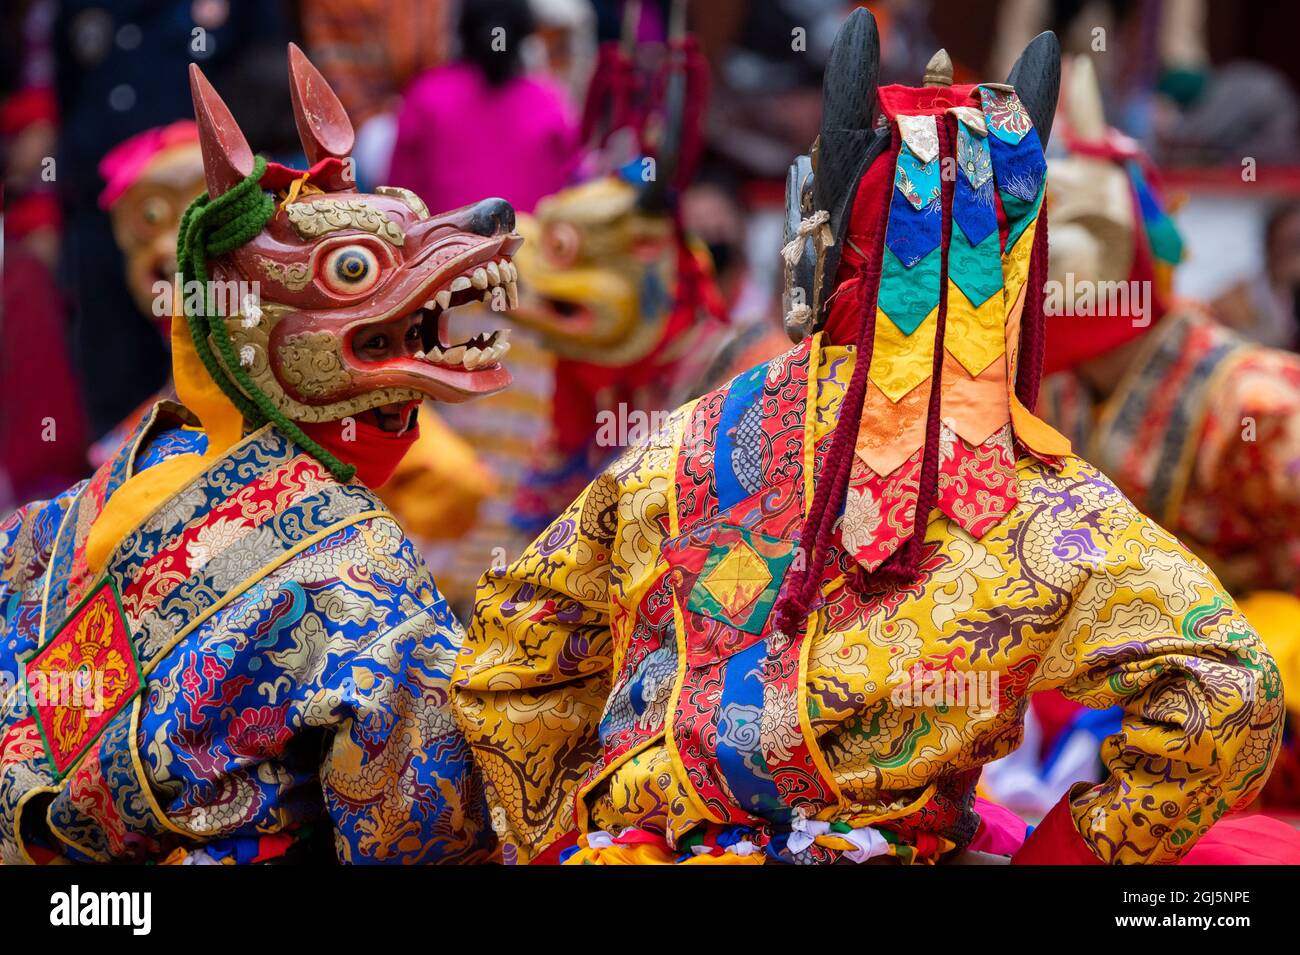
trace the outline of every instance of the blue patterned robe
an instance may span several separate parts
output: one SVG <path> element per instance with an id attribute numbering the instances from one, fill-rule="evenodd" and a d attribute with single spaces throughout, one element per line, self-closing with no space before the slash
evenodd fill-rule
<path id="1" fill-rule="evenodd" d="M 53 500 L 27 505 L 0 527 L 0 854 L 4 864 L 38 861 L 248 861 L 311 857 L 322 848 L 346 862 L 475 861 L 492 849 L 482 788 L 448 705 L 448 677 L 461 641 L 461 630 L 409 539 L 370 491 L 361 485 L 341 485 L 273 427 L 254 432 L 146 519 L 110 556 L 105 574 L 116 588 L 138 665 L 140 691 L 117 699 L 100 692 L 90 713 L 108 720 L 91 734 L 75 710 L 41 711 L 39 693 L 22 681 L 28 660 L 44 651 L 104 579 L 90 579 L 83 557 L 88 526 L 129 474 L 183 452 L 204 450 L 206 435 L 187 425 L 185 409 L 164 402 L 126 445 L 91 478 Z M 86 748 L 60 774 L 53 753 L 70 741 Z"/>

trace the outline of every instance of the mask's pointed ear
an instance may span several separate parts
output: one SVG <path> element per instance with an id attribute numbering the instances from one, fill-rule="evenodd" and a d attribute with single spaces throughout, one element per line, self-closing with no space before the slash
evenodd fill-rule
<path id="1" fill-rule="evenodd" d="M 213 199 L 220 196 L 253 172 L 254 158 L 247 141 L 228 108 L 195 63 L 189 66 L 191 90 L 208 190 Z"/>
<path id="2" fill-rule="evenodd" d="M 296 44 L 290 42 L 288 49 L 290 88 L 295 121 L 303 148 L 310 166 L 328 157 L 345 159 L 352 154 L 355 137 L 352 125 L 339 99 L 320 73 Z"/>
<path id="3" fill-rule="evenodd" d="M 819 327 L 825 298 L 824 290 L 834 283 L 847 226 L 860 179 L 873 160 L 890 142 L 889 131 L 874 129 L 880 57 L 879 36 L 873 14 L 861 7 L 855 9 L 838 31 L 824 73 L 822 122 L 812 161 L 812 196 L 815 209 L 828 212 L 834 241 L 826 249 L 817 272 L 813 298 L 814 328 Z"/>
<path id="4" fill-rule="evenodd" d="M 860 146 L 870 133 L 875 113 L 880 55 L 879 37 L 875 20 L 869 10 L 861 7 L 854 10 L 837 33 L 825 68 L 823 86 L 823 109 L 816 163 L 815 197 L 819 208 L 827 209 L 848 190 L 862 159 Z"/>
<path id="5" fill-rule="evenodd" d="M 1070 130 L 1080 141 L 1099 142 L 1105 139 L 1107 128 L 1102 97 L 1096 73 L 1090 57 L 1084 54 L 1080 54 L 1070 59 L 1061 107 Z"/>
<path id="6" fill-rule="evenodd" d="M 1029 113 L 1040 141 L 1045 149 L 1049 140 L 1056 109 L 1060 85 L 1060 45 L 1054 33 L 1045 31 L 1030 41 L 1010 71 L 1006 82 L 1015 88 L 1017 95 Z"/>

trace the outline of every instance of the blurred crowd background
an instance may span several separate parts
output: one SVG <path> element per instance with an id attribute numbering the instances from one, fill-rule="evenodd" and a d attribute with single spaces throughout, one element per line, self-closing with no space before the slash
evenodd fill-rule
<path id="1" fill-rule="evenodd" d="M 671 4 L 646 0 L 631 24 L 621 0 L 11 0 L 4 8 L 0 128 L 4 157 L 4 309 L 0 329 L 0 515 L 17 502 L 56 492 L 86 474 L 88 448 L 166 382 L 169 357 L 158 325 L 131 297 L 104 199 L 103 157 L 134 134 L 192 117 L 186 65 L 197 61 L 231 107 L 254 149 L 288 164 L 303 165 L 288 100 L 286 40 L 299 42 L 337 90 L 358 129 L 357 170 L 362 186 L 383 183 L 411 188 L 437 209 L 499 194 L 523 210 L 584 173 L 578 122 L 598 45 L 630 28 L 640 40 L 664 38 Z M 1102 76 L 1109 119 L 1145 145 L 1161 168 L 1190 254 L 1175 291 L 1214 302 L 1224 319 L 1273 346 L 1296 347 L 1296 288 L 1300 283 L 1300 147 L 1297 131 L 1300 5 L 1209 0 L 963 0 L 880 0 L 868 4 L 881 26 L 884 80 L 917 84 L 930 53 L 941 45 L 950 50 L 958 82 L 1000 80 L 1025 41 L 1045 28 L 1057 31 L 1067 52 L 1091 52 Z M 692 0 L 686 14 L 713 72 L 702 171 L 682 200 L 686 225 L 708 244 L 734 321 L 779 323 L 782 202 L 786 165 L 817 135 L 822 69 L 837 26 L 855 4 L 837 0 Z M 513 41 L 501 51 L 491 28 L 504 22 Z"/>

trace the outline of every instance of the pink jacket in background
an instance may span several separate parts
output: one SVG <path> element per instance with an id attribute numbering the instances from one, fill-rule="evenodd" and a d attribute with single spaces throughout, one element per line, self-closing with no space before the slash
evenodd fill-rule
<path id="1" fill-rule="evenodd" d="M 531 212 L 539 199 L 569 183 L 580 157 L 577 118 L 561 89 L 543 80 L 523 75 L 492 89 L 474 66 L 458 63 L 432 68 L 415 79 L 403 97 L 388 183 L 413 190 L 433 210 L 450 210 L 490 195 L 508 200 L 518 212 Z"/>

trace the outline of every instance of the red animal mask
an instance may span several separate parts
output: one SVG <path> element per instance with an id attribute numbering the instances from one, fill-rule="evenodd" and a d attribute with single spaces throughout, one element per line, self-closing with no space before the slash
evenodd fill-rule
<path id="1" fill-rule="evenodd" d="M 260 233 L 235 251 L 210 261 L 215 294 L 234 292 L 238 307 L 223 312 L 235 350 L 251 380 L 291 420 L 304 423 L 330 421 L 383 405 L 425 397 L 454 403 L 498 391 L 510 384 L 510 373 L 498 362 L 510 345 L 502 333 L 457 343 L 449 330 L 448 313 L 462 303 L 483 300 L 502 310 L 514 303 L 516 273 L 511 258 L 522 240 L 514 231 L 514 210 L 502 199 L 490 199 L 447 213 L 431 214 L 419 198 L 404 188 L 378 187 L 373 194 L 357 192 L 352 175 L 353 128 L 336 95 L 300 50 L 290 44 L 289 63 L 294 116 L 311 169 L 299 172 L 271 163 L 260 184 L 276 195 L 278 209 Z M 253 174 L 254 155 L 227 107 L 197 67 L 191 65 L 191 84 L 209 194 L 214 200 Z M 260 290 L 251 302 L 244 290 Z"/>

